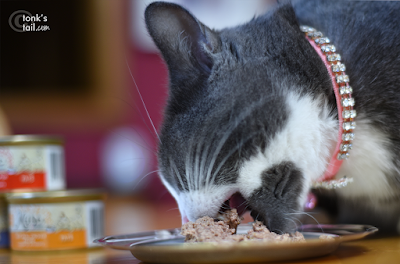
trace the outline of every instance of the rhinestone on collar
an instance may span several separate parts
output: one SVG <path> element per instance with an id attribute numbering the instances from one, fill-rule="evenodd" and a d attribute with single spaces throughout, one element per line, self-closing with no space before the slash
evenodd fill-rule
<path id="1" fill-rule="evenodd" d="M 348 184 L 353 182 L 353 178 L 348 178 L 345 176 L 337 180 L 324 181 L 318 182 L 313 183 L 312 187 L 315 189 L 318 188 L 331 189 L 335 189 L 344 187 Z"/>
<path id="2" fill-rule="evenodd" d="M 349 76 L 345 74 L 346 66 L 341 62 L 341 58 L 340 54 L 336 53 L 336 47 L 330 43 L 329 38 L 324 37 L 322 33 L 309 26 L 300 26 L 300 30 L 305 33 L 306 38 L 314 48 L 323 61 L 331 78 L 336 98 L 338 111 L 339 129 L 338 141 L 333 155 L 323 176 L 318 179 L 312 186 L 316 188 L 339 188 L 347 185 L 347 183 L 352 182 L 352 178 L 343 177 L 342 179 L 337 180 L 333 180 L 339 169 L 344 159 L 349 157 L 349 152 L 352 148 L 352 141 L 354 138 L 354 131 L 356 124 L 354 120 L 356 116 L 356 110 L 354 110 L 355 101 L 352 95 L 353 88 L 349 85 Z"/>

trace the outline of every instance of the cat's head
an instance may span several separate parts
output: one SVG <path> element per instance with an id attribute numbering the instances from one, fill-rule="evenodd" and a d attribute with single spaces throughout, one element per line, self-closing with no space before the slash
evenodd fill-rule
<path id="1" fill-rule="evenodd" d="M 271 230 L 289 232 L 295 225 L 295 219 L 302 210 L 311 182 L 323 174 L 334 142 L 336 122 L 330 106 L 335 96 L 329 92 L 331 85 L 325 68 L 300 31 L 292 7 L 286 4 L 261 17 L 255 18 L 246 24 L 218 31 L 209 29 L 182 7 L 168 3 L 153 3 L 146 8 L 145 17 L 148 30 L 160 51 L 168 67 L 170 80 L 169 99 L 165 110 L 164 123 L 161 130 L 158 157 L 161 179 L 177 201 L 183 221 L 194 220 L 205 215 L 215 217 L 228 206 L 251 210 L 253 217 L 264 222 Z"/>

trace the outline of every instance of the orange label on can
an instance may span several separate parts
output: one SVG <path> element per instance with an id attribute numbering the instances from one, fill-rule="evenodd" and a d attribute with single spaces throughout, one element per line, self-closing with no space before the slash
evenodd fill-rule
<path id="1" fill-rule="evenodd" d="M 56 203 L 28 204 L 10 204 L 8 209 L 9 213 L 9 224 L 11 247 L 14 250 L 28 251 L 43 250 L 68 249 L 72 249 L 96 246 L 92 240 L 103 237 L 103 203 L 100 199 L 94 201 Z"/>
<path id="2" fill-rule="evenodd" d="M 36 172 L 22 172 L 15 174 L 0 173 L 0 190 L 13 189 L 46 189 L 46 180 L 44 171 L 38 171 Z"/>
<path id="3" fill-rule="evenodd" d="M 50 233 L 43 231 L 21 232 L 11 233 L 11 247 L 15 250 L 41 250 L 64 249 L 70 249 L 83 248 L 87 246 L 86 239 L 86 230 L 75 230 L 73 231 L 62 231 L 58 232 Z"/>

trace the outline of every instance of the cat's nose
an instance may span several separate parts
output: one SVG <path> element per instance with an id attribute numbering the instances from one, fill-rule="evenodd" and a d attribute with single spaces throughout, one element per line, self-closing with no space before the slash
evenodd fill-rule
<path id="1" fill-rule="evenodd" d="M 188 218 L 186 217 L 188 216 L 182 215 L 182 225 L 187 223 L 188 222 L 189 222 Z"/>

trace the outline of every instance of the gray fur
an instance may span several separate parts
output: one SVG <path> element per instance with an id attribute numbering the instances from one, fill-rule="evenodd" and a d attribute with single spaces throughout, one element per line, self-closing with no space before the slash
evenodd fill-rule
<path id="1" fill-rule="evenodd" d="M 383 131 L 391 140 L 391 147 L 396 157 L 394 161 L 400 169 L 400 64 L 400 4 L 397 0 L 392 2 L 380 1 L 347 1 L 343 2 L 331 1 L 298 1 L 295 5 L 297 17 L 301 23 L 317 27 L 321 31 L 334 43 L 342 56 L 342 61 L 346 66 L 346 72 L 351 78 L 351 85 L 355 88 L 353 94 L 357 103 L 357 112 L 368 117 L 376 128 Z M 388 180 L 400 186 L 400 175 L 390 175 Z"/>
<path id="2" fill-rule="evenodd" d="M 350 76 L 358 113 L 367 117 L 375 127 L 387 135 L 394 158 L 393 162 L 398 170 L 387 176 L 400 193 L 400 77 L 400 4 L 396 2 L 389 3 L 375 2 L 297 1 L 294 5 L 284 4 L 262 16 L 254 19 L 243 25 L 218 31 L 207 28 L 187 11 L 178 5 L 166 3 L 152 3 L 146 10 L 145 17 L 148 30 L 162 54 L 169 69 L 170 85 L 169 99 L 165 111 L 164 123 L 161 132 L 158 159 L 162 177 L 178 192 L 203 189 L 209 185 L 223 185 L 236 182 L 241 164 L 255 155 L 258 149 L 266 150 L 272 138 L 285 127 L 289 111 L 284 106 L 285 96 L 290 88 L 298 95 L 309 95 L 328 102 L 333 116 L 337 115 L 335 98 L 330 80 L 325 66 L 299 29 L 299 22 L 315 27 L 329 37 L 340 52 L 347 67 L 346 73 Z M 302 173 L 293 163 L 283 162 L 263 172 L 263 184 L 247 201 L 253 211 L 252 215 L 263 221 L 273 230 L 290 231 L 290 226 L 282 216 L 293 210 L 300 210 L 294 201 L 303 188 Z M 395 228 L 400 212 L 398 207 L 391 207 L 392 214 L 391 229 Z M 359 220 L 355 215 L 338 219 L 355 222 Z M 373 224 L 379 225 L 380 221 L 372 220 Z"/>

